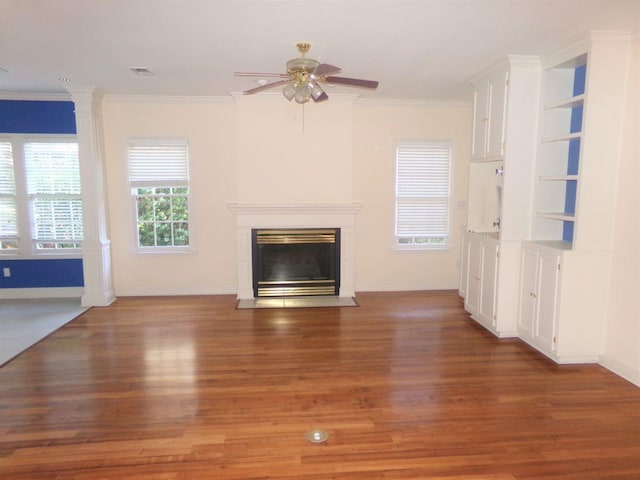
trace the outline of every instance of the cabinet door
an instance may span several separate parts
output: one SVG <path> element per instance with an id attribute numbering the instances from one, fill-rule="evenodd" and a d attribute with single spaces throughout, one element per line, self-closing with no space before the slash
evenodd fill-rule
<path id="1" fill-rule="evenodd" d="M 536 314 L 536 304 L 537 272 L 538 256 L 536 251 L 522 248 L 521 259 L 520 288 L 520 297 L 518 317 L 518 327 L 520 334 L 532 339 L 534 335 L 534 321 Z"/>
<path id="2" fill-rule="evenodd" d="M 473 314 L 477 313 L 479 310 L 481 298 L 482 263 L 482 243 L 473 238 L 469 244 L 468 271 L 467 294 L 465 303 L 469 311 Z"/>
<path id="3" fill-rule="evenodd" d="M 462 298 L 466 298 L 467 286 L 468 285 L 469 271 L 468 261 L 469 255 L 469 235 L 465 234 L 462 239 L 460 268 L 459 294 Z"/>
<path id="4" fill-rule="evenodd" d="M 494 327 L 496 322 L 495 314 L 496 294 L 497 278 L 498 248 L 498 244 L 484 244 L 482 251 L 482 271 L 480 311 L 480 316 L 485 323 Z"/>
<path id="5" fill-rule="evenodd" d="M 475 87 L 473 99 L 473 110 L 474 108 L 473 122 L 472 158 L 481 159 L 486 156 L 487 136 L 487 129 L 489 120 L 488 115 L 489 93 L 489 87 L 488 82 L 483 81 Z"/>
<path id="6" fill-rule="evenodd" d="M 555 350 L 556 344 L 555 340 L 557 315 L 558 289 L 560 257 L 554 254 L 544 252 L 540 252 L 538 262 L 537 300 L 538 306 L 537 318 L 535 334 L 535 338 L 537 342 L 551 350 Z"/>
<path id="7" fill-rule="evenodd" d="M 504 156 L 504 148 L 506 112 L 507 98 L 508 72 L 501 71 L 491 76 L 488 81 L 489 85 L 489 108 L 487 132 L 486 134 L 487 142 L 485 149 L 487 158 L 499 158 Z"/>

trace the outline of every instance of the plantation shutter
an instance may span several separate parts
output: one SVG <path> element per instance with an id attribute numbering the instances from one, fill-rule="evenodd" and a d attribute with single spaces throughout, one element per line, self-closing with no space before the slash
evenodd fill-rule
<path id="1" fill-rule="evenodd" d="M 17 229 L 16 195 L 13 162 L 12 147 L 10 142 L 0 142 L 0 238 L 5 239 L 16 239 L 18 234 Z"/>
<path id="2" fill-rule="evenodd" d="M 172 141 L 150 140 L 131 140 L 128 145 L 129 177 L 132 188 L 156 187 L 160 186 L 167 187 L 188 187 L 188 154 L 186 141 L 182 140 Z"/>
<path id="3" fill-rule="evenodd" d="M 396 222 L 396 237 L 400 238 L 405 237 L 432 239 L 446 239 L 449 233 L 450 171 L 452 148 L 449 143 L 438 142 L 403 143 L 397 146 Z"/>
<path id="4" fill-rule="evenodd" d="M 25 166 L 27 182 L 27 193 L 30 198 L 32 230 L 33 240 L 39 244 L 53 242 L 78 243 L 83 240 L 83 225 L 80 175 L 77 143 L 33 143 L 24 144 Z"/>

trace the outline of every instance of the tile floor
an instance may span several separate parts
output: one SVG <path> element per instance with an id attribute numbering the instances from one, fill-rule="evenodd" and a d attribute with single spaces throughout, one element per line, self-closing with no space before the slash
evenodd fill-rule
<path id="1" fill-rule="evenodd" d="M 239 309 L 276 308 L 304 308 L 327 307 L 336 307 L 357 306 L 355 299 L 351 297 L 321 296 L 313 297 L 310 296 L 306 297 L 285 297 L 263 298 L 247 299 L 239 300 L 237 307 Z"/>

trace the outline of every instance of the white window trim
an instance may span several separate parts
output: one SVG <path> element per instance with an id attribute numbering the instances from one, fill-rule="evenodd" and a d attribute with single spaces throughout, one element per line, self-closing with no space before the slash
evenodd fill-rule
<path id="1" fill-rule="evenodd" d="M 394 155 L 394 185 L 393 210 L 392 249 L 398 252 L 428 252 L 438 253 L 450 251 L 452 247 L 452 233 L 451 229 L 453 212 L 452 208 L 453 204 L 453 171 L 455 155 L 454 142 L 451 140 L 399 140 L 395 142 Z M 413 145 L 437 145 L 446 146 L 450 148 L 449 165 L 449 181 L 448 202 L 447 235 L 443 244 L 400 244 L 396 235 L 397 221 L 397 201 L 398 155 L 398 147 L 402 145 Z"/>
<path id="2" fill-rule="evenodd" d="M 174 254 L 182 255 L 195 253 L 192 214 L 193 209 L 192 202 L 192 183 L 190 177 L 190 145 L 186 138 L 169 137 L 165 138 L 161 137 L 131 137 L 126 140 L 124 148 L 124 155 L 126 167 L 125 172 L 125 183 L 130 200 L 130 226 L 132 251 L 134 254 L 147 255 L 160 255 L 164 256 Z M 130 178 L 129 153 L 129 146 L 133 144 L 144 145 L 152 145 L 155 144 L 178 143 L 186 145 L 187 149 L 187 179 L 186 186 L 188 190 L 187 197 L 188 220 L 189 230 L 189 245 L 185 246 L 139 246 L 138 237 L 137 210 L 136 195 L 132 193 L 134 188 Z"/>
<path id="3" fill-rule="evenodd" d="M 53 249 L 46 249 L 40 250 L 36 249 L 32 240 L 31 223 L 29 207 L 30 197 L 27 192 L 26 169 L 24 155 L 24 144 L 31 142 L 54 143 L 78 143 L 78 135 L 66 134 L 24 134 L 2 133 L 0 137 L 0 141 L 12 143 L 12 152 L 14 163 L 14 176 L 17 202 L 16 211 L 19 242 L 17 250 L 5 251 L 0 250 L 0 258 L 9 259 L 78 259 L 83 257 L 83 249 L 66 249 L 57 251 Z"/>

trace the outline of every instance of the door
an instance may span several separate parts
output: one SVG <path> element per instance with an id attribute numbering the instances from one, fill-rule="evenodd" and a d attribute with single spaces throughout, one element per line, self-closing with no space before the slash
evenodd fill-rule
<path id="1" fill-rule="evenodd" d="M 536 341 L 543 346 L 553 351 L 556 349 L 556 334 L 558 291 L 559 280 L 560 258 L 558 255 L 545 252 L 540 252 L 538 262 L 538 284 L 537 288 L 538 294 L 538 309 L 535 336 Z"/>
<path id="2" fill-rule="evenodd" d="M 487 132 L 486 157 L 491 158 L 498 158 L 504 156 L 504 145 L 506 118 L 508 72 L 502 71 L 491 76 L 488 81 L 489 85 L 490 99 Z"/>
<path id="3" fill-rule="evenodd" d="M 469 244 L 468 271 L 467 294 L 465 304 L 466 309 L 473 314 L 477 314 L 479 310 L 481 298 L 482 262 L 482 243 L 476 238 L 471 237 Z"/>
<path id="4" fill-rule="evenodd" d="M 489 120 L 488 115 L 489 89 L 488 81 L 484 80 L 479 83 L 475 88 L 473 102 L 474 114 L 472 148 L 472 158 L 476 158 L 480 159 L 486 157 L 487 133 L 488 124 Z"/>
<path id="5" fill-rule="evenodd" d="M 521 255 L 520 292 L 520 297 L 518 317 L 518 324 L 519 334 L 533 340 L 534 334 L 534 321 L 536 314 L 536 304 L 537 273 L 538 255 L 536 251 L 523 247 Z"/>
<path id="6" fill-rule="evenodd" d="M 459 294 L 463 299 L 466 298 L 467 287 L 469 275 L 469 268 L 468 264 L 469 252 L 469 235 L 464 233 L 462 240 L 460 267 Z"/>
<path id="7" fill-rule="evenodd" d="M 494 327 L 496 322 L 495 313 L 497 277 L 498 249 L 498 245 L 491 243 L 484 243 L 482 250 L 482 271 L 480 311 L 480 316 L 483 322 L 488 325 Z"/>

